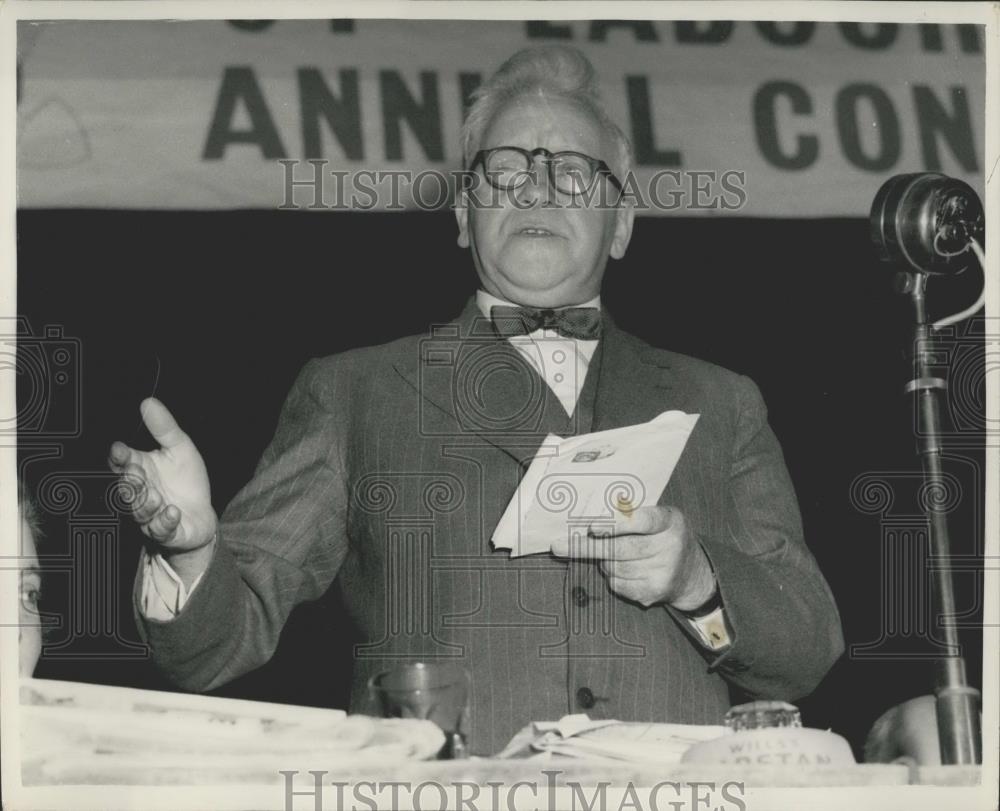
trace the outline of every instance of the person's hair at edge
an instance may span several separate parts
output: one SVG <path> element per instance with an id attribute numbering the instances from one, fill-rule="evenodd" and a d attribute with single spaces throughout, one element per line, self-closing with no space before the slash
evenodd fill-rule
<path id="1" fill-rule="evenodd" d="M 24 480 L 19 475 L 17 483 L 17 498 L 19 518 L 19 525 L 17 530 L 18 548 L 17 552 L 20 556 L 24 549 L 21 526 L 23 524 L 31 534 L 34 544 L 36 557 L 44 538 L 44 533 L 41 522 L 41 515 L 36 502 Z M 43 624 L 40 632 L 43 640 L 50 638 L 56 629 L 50 625 Z"/>
<path id="2" fill-rule="evenodd" d="M 39 512 L 36 503 L 24 481 L 19 478 L 17 491 L 18 505 L 20 516 L 31 532 L 37 546 L 43 536 Z"/>
<path id="3" fill-rule="evenodd" d="M 612 169 L 623 183 L 632 166 L 632 149 L 628 137 L 606 112 L 599 92 L 596 72 L 587 57 L 578 49 L 563 45 L 544 45 L 521 50 L 504 62 L 493 75 L 472 94 L 472 101 L 461 130 L 461 142 L 465 166 L 469 166 L 476 152 L 483 147 L 481 140 L 498 111 L 513 99 L 526 95 L 536 94 L 565 99 L 581 106 L 611 135 L 618 148 L 618 154 Z"/>

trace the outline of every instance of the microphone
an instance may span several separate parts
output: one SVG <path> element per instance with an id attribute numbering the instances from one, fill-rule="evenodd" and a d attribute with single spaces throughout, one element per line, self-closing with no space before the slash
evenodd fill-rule
<path id="1" fill-rule="evenodd" d="M 875 196 L 870 213 L 870 232 L 880 260 L 908 266 L 908 271 L 934 275 L 951 275 L 966 269 L 967 252 L 974 241 L 982 245 L 984 233 L 984 211 L 978 195 L 966 182 L 937 173 L 897 174 L 884 183 Z"/>
<path id="2" fill-rule="evenodd" d="M 934 331 L 977 313 L 985 301 L 985 288 L 976 303 L 962 311 L 930 324 L 927 319 L 926 303 L 927 281 L 933 276 L 955 275 L 965 268 L 963 254 L 972 253 L 986 269 L 982 245 L 985 225 L 982 204 L 974 190 L 966 182 L 935 173 L 898 174 L 884 183 L 876 194 L 870 213 L 871 236 L 882 261 L 897 264 L 896 292 L 909 295 L 913 310 L 913 376 L 904 389 L 915 398 L 915 412 L 918 420 L 917 445 L 922 462 L 924 487 L 929 491 L 945 488 L 938 398 L 948 383 L 934 372 L 940 363 L 934 349 Z M 936 660 L 935 707 L 942 764 L 977 764 L 982 762 L 982 744 L 978 710 L 979 692 L 968 685 L 956 620 L 955 591 L 950 562 L 950 541 L 946 511 L 929 502 L 921 506 L 927 521 L 931 559 L 944 562 L 934 568 L 931 583 L 934 608 L 940 618 L 940 639 L 948 653 Z M 907 415 L 908 429 L 913 431 L 913 412 Z"/>

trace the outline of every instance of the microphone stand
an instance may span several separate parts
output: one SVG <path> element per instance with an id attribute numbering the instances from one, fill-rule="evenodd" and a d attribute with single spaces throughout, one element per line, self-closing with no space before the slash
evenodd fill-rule
<path id="1" fill-rule="evenodd" d="M 922 507 L 928 521 L 931 556 L 936 565 L 932 580 L 934 599 L 940 617 L 946 654 L 936 661 L 936 712 L 942 764 L 980 764 L 982 759 L 979 706 L 980 692 L 967 684 L 965 662 L 961 655 L 955 617 L 954 587 L 950 563 L 950 541 L 945 511 L 937 506 L 932 494 L 945 487 L 941 463 L 940 421 L 938 395 L 948 387 L 946 381 L 933 375 L 932 330 L 926 319 L 925 293 L 928 274 L 919 272 L 900 272 L 896 278 L 896 291 L 909 295 L 913 307 L 914 325 L 914 378 L 906 384 L 905 392 L 915 396 L 919 430 L 918 451 L 922 461 L 926 496 Z"/>

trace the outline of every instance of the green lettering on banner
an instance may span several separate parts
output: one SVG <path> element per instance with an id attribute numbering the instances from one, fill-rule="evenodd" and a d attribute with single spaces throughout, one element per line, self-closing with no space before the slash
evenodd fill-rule
<path id="1" fill-rule="evenodd" d="M 942 33 L 938 24 L 919 24 L 918 28 L 923 50 L 930 52 L 941 52 L 944 50 Z"/>
<path id="2" fill-rule="evenodd" d="M 394 70 L 383 70 L 378 73 L 381 92 L 386 159 L 394 161 L 404 160 L 401 123 L 405 121 L 420 144 L 427 158 L 433 161 L 440 161 L 444 159 L 443 143 L 436 73 L 424 70 L 419 73 L 422 101 L 418 101 L 410 94 L 400 73 Z"/>
<path id="3" fill-rule="evenodd" d="M 851 44 L 861 48 L 872 50 L 885 49 L 895 41 L 898 31 L 898 24 L 874 24 L 875 32 L 868 34 L 859 23 L 837 23 L 845 39 Z"/>
<path id="4" fill-rule="evenodd" d="M 950 88 L 951 106 L 951 115 L 936 97 L 932 88 L 926 85 L 914 85 L 913 94 L 924 166 L 928 170 L 937 171 L 943 169 L 939 148 L 938 136 L 942 136 L 956 160 L 966 172 L 976 172 L 979 168 L 973 137 L 973 127 L 967 94 L 964 87 L 954 86 Z"/>
<path id="5" fill-rule="evenodd" d="M 595 42 L 606 42 L 608 31 L 614 28 L 623 28 L 630 29 L 636 41 L 643 42 L 659 42 L 659 37 L 652 22 L 635 20 L 595 20 L 590 23 L 589 40 Z"/>
<path id="6" fill-rule="evenodd" d="M 678 150 L 661 150 L 656 147 L 653 129 L 653 118 L 649 93 L 648 77 L 631 75 L 626 77 L 626 86 L 629 105 L 633 144 L 637 164 L 647 166 L 664 166 L 673 167 L 682 165 L 681 154 Z"/>
<path id="7" fill-rule="evenodd" d="M 231 144 L 256 144 L 265 159 L 286 158 L 286 153 L 251 66 L 225 68 L 208 134 L 202 156 L 203 160 L 217 160 L 223 158 L 226 148 Z M 242 100 L 250 120 L 250 128 L 245 130 L 233 129 L 233 119 L 237 105 Z"/>
<path id="8" fill-rule="evenodd" d="M 939 53 L 945 51 L 942 27 L 938 24 L 920 24 L 918 27 L 922 50 Z M 964 53 L 981 53 L 977 26 L 969 24 L 959 24 L 952 27 L 956 30 L 960 50 Z"/>
<path id="9" fill-rule="evenodd" d="M 364 158 L 358 73 L 357 69 L 344 69 L 339 72 L 341 92 L 339 97 L 333 95 L 319 70 L 314 68 L 300 68 L 297 72 L 298 80 L 304 155 L 307 159 L 324 157 L 320 121 L 321 117 L 328 124 L 341 146 L 347 160 L 360 160 Z"/>
<path id="10" fill-rule="evenodd" d="M 676 41 L 680 44 L 720 44 L 727 41 L 731 35 L 734 25 L 733 21 L 710 21 L 706 22 L 692 21 L 679 21 L 674 23 Z"/>
<path id="11" fill-rule="evenodd" d="M 758 22 L 754 24 L 765 39 L 773 44 L 781 46 L 797 46 L 807 43 L 813 36 L 815 29 L 815 22 L 793 22 L 789 23 L 777 22 Z M 790 25 L 790 30 L 784 30 Z"/>
<path id="12" fill-rule="evenodd" d="M 963 53 L 981 53 L 980 36 L 980 30 L 984 31 L 986 27 L 969 24 L 961 24 L 957 26 L 959 34 L 959 39 L 960 47 Z"/>
<path id="13" fill-rule="evenodd" d="M 753 110 L 755 133 L 758 146 L 764 158 L 775 167 L 788 170 L 799 170 L 807 168 L 814 164 L 819 154 L 819 139 L 814 135 L 797 135 L 795 150 L 790 153 L 782 152 L 778 129 L 776 105 L 779 98 L 788 98 L 794 115 L 811 115 L 813 111 L 812 102 L 806 90 L 796 83 L 788 81 L 771 81 L 761 86 L 755 94 L 753 102 Z"/>
<path id="14" fill-rule="evenodd" d="M 236 29 L 254 33 L 263 31 L 270 27 L 274 24 L 275 20 L 229 20 L 228 23 Z"/>
<path id="15" fill-rule="evenodd" d="M 568 25 L 557 25 L 551 22 L 538 20 L 534 21 L 526 21 L 525 26 L 525 32 L 528 39 L 552 39 L 569 40 L 573 38 L 572 28 Z"/>
<path id="16" fill-rule="evenodd" d="M 837 94 L 835 100 L 835 115 L 842 149 L 849 162 L 862 169 L 874 172 L 886 171 L 894 166 L 899 159 L 901 148 L 899 121 L 891 101 L 886 92 L 876 85 L 868 83 L 855 83 L 842 88 Z M 873 128 L 880 141 L 879 152 L 870 156 L 865 154 L 861 140 L 861 127 L 859 122 L 858 103 L 863 100 L 870 102 L 874 111 Z"/>
<path id="17" fill-rule="evenodd" d="M 980 24 L 861 22 L 853 22 L 597 19 L 510 21 L 454 21 L 448 25 L 367 19 L 213 20 L 181 25 L 135 24 L 118 45 L 103 41 L 92 26 L 47 26 L 19 58 L 15 76 L 19 118 L 20 198 L 26 207 L 119 205 L 212 208 L 236 198 L 251 206 L 271 205 L 266 178 L 251 169 L 286 159 L 332 163 L 329 169 L 414 172 L 458 168 L 462 157 L 452 128 L 465 117 L 477 91 L 499 62 L 522 45 L 577 44 L 587 52 L 622 127 L 633 140 L 639 180 L 628 182 L 627 193 L 647 201 L 654 188 L 658 204 L 636 206 L 653 217 L 690 206 L 690 215 L 847 216 L 862 210 L 873 172 L 942 171 L 968 181 L 981 193 L 985 163 L 983 122 L 985 27 Z M 175 135 L 160 153 L 159 197 L 129 169 L 140 162 L 149 116 L 171 120 Z M 77 65 L 87 67 L 94 53 L 103 53 L 100 72 L 82 70 L 69 113 L 59 104 L 60 82 Z M 306 208 L 313 201 L 308 180 L 324 172 L 306 163 L 285 175 Z M 145 72 L 161 77 L 155 97 L 114 81 Z M 440 188 L 425 176 L 420 200 L 400 192 L 400 207 L 418 207 L 441 195 Z M 796 172 L 828 190 L 819 197 L 787 185 Z M 385 208 L 386 195 L 368 194 L 361 189 L 359 207 Z M 155 66 L 173 64 L 179 51 L 191 56 L 183 71 L 157 71 Z M 99 155 L 120 154 L 123 160 L 82 164 L 88 149 Z M 741 170 L 708 183 L 695 169 Z M 208 170 L 199 185 L 185 180 L 197 164 Z M 52 170 L 66 173 L 63 193 L 51 184 Z M 395 45 L 409 42 L 420 60 L 408 59 Z"/>

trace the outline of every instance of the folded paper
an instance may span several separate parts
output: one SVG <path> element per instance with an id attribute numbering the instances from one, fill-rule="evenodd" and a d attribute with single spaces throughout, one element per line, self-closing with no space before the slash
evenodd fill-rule
<path id="1" fill-rule="evenodd" d="M 617 516 L 656 503 L 670 478 L 700 415 L 668 410 L 646 423 L 566 438 L 549 435 L 542 444 L 498 524 L 492 538 L 493 548 L 510 551 L 512 557 L 548 552 L 555 541 L 568 539 L 571 544 L 585 542 L 590 531 L 611 526 Z"/>

